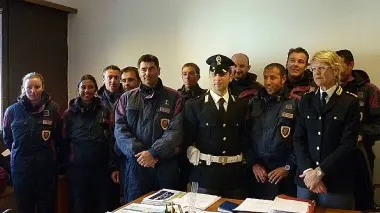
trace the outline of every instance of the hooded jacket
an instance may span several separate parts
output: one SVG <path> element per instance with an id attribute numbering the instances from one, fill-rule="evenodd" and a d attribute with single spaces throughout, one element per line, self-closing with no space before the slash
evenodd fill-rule
<path id="1" fill-rule="evenodd" d="M 69 108 L 63 113 L 63 134 L 67 152 L 66 154 L 68 162 L 73 164 L 80 165 L 98 166 L 107 165 L 109 162 L 109 155 L 111 148 L 111 128 L 110 117 L 111 113 L 109 109 L 102 105 L 100 98 L 94 97 L 92 104 L 88 106 L 83 105 L 79 96 L 78 98 L 72 99 L 69 103 Z"/>
<path id="2" fill-rule="evenodd" d="M 11 172 L 27 172 L 34 171 L 41 168 L 50 167 L 56 162 L 56 152 L 58 147 L 60 147 L 62 140 L 60 132 L 61 125 L 60 118 L 60 110 L 58 104 L 52 101 L 50 96 L 47 93 L 43 92 L 39 103 L 34 108 L 26 95 L 18 99 L 18 102 L 12 105 L 7 108 L 4 116 L 3 135 L 4 142 L 11 151 Z"/>

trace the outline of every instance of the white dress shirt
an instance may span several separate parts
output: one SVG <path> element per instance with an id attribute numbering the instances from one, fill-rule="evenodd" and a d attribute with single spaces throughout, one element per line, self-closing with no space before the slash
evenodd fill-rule
<path id="1" fill-rule="evenodd" d="M 229 99 L 229 93 L 227 89 L 227 91 L 223 96 L 223 97 L 220 96 L 214 92 L 215 91 L 210 90 L 210 94 L 215 104 L 217 109 L 219 110 L 219 106 L 218 102 L 220 98 L 223 98 L 225 100 L 224 105 L 223 105 L 226 112 L 227 112 L 227 108 Z"/>
<path id="2" fill-rule="evenodd" d="M 319 88 L 320 92 L 320 99 L 322 99 L 323 95 L 322 97 L 322 92 L 326 92 L 327 94 L 326 98 L 325 99 L 327 104 L 328 102 L 334 93 L 336 89 L 338 86 L 339 85 L 334 85 L 334 86 L 325 91 L 322 90 L 322 88 Z"/>

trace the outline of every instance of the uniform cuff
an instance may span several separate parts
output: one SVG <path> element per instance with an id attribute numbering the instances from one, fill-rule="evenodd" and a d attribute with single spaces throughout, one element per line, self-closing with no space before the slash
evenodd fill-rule
<path id="1" fill-rule="evenodd" d="M 151 147 L 148 151 L 154 158 L 158 157 L 158 153 L 152 148 Z"/>

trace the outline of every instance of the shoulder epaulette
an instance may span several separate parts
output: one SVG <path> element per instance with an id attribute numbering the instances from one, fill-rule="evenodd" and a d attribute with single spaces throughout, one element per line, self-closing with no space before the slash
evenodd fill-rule
<path id="1" fill-rule="evenodd" d="M 348 91 L 346 91 L 346 93 L 352 96 L 357 97 L 359 97 L 357 95 Z"/>
<path id="2" fill-rule="evenodd" d="M 302 95 L 309 95 L 313 93 L 315 93 L 315 91 L 309 91 L 307 92 L 306 92 Z"/>
<path id="3" fill-rule="evenodd" d="M 202 96 L 200 94 L 199 96 L 191 98 L 188 100 L 186 101 L 190 102 L 198 99 Z"/>

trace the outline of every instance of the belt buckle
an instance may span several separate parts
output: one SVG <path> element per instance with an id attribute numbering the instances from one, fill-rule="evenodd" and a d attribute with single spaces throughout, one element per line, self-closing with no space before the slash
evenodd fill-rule
<path id="1" fill-rule="evenodd" d="M 228 157 L 229 156 L 220 156 L 220 164 L 221 162 L 223 166 L 224 165 L 227 163 Z"/>

